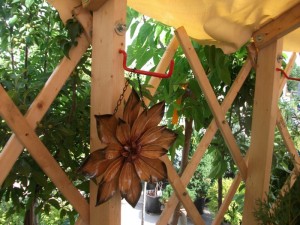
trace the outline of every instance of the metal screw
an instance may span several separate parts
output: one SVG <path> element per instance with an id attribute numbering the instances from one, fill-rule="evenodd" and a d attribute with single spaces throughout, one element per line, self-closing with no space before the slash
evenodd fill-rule
<path id="1" fill-rule="evenodd" d="M 126 24 L 120 23 L 118 22 L 115 26 L 115 32 L 119 35 L 124 35 L 127 29 Z"/>
<path id="2" fill-rule="evenodd" d="M 255 38 L 257 42 L 259 42 L 263 41 L 264 37 L 264 35 L 262 34 L 258 34 L 258 36 L 257 34 Z"/>
<path id="3" fill-rule="evenodd" d="M 280 63 L 281 63 L 284 58 L 282 55 L 278 55 L 277 58 L 277 62 Z"/>

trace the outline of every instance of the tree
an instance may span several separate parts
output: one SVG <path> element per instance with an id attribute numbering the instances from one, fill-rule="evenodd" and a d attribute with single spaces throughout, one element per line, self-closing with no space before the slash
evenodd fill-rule
<path id="1" fill-rule="evenodd" d="M 55 10 L 43 1 L 2 0 L 0 14 L 0 29 L 1 33 L 0 48 L 0 81 L 22 113 L 25 113 L 49 76 L 67 51 L 71 47 L 72 41 Z M 90 72 L 86 68 L 90 67 L 88 60 L 90 52 L 87 52 L 78 66 L 43 119 L 38 125 L 36 131 L 38 135 L 54 157 L 77 187 L 87 194 L 88 186 L 77 174 L 76 170 L 89 150 L 89 98 L 89 90 Z M 38 224 L 36 214 L 49 214 L 52 206 L 59 211 L 61 217 L 68 216 L 72 224 L 75 219 L 76 213 L 39 167 L 26 150 L 20 156 L 0 190 L 0 200 L 7 202 L 6 218 L 15 213 L 21 213 L 24 219 L 24 224 Z M 0 127 L 0 147 L 4 146 L 11 133 L 3 120 L 1 120 Z"/>

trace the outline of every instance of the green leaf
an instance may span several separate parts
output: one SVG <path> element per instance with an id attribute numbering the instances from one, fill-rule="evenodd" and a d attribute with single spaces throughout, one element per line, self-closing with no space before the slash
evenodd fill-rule
<path id="1" fill-rule="evenodd" d="M 33 177 L 36 183 L 42 186 L 47 186 L 48 184 L 46 176 L 41 172 L 37 171 L 33 171 L 32 174 Z"/>
<path id="2" fill-rule="evenodd" d="M 13 25 L 17 22 L 18 18 L 18 17 L 19 16 L 15 15 L 13 16 L 8 20 L 8 24 L 12 26 Z"/>
<path id="3" fill-rule="evenodd" d="M 53 199 L 49 199 L 48 202 L 48 203 L 57 209 L 60 209 L 61 207 L 58 201 L 57 200 L 52 198 Z"/>
<path id="4" fill-rule="evenodd" d="M 136 21 L 131 25 L 130 30 L 130 38 L 132 38 L 135 32 L 137 27 L 139 24 L 139 23 L 140 22 Z"/>
<path id="5" fill-rule="evenodd" d="M 25 5 L 28 9 L 34 2 L 34 0 L 25 0 Z"/>
<path id="6" fill-rule="evenodd" d="M 139 70 L 140 69 L 145 65 L 146 65 L 147 61 L 148 63 L 149 61 L 153 56 L 153 55 L 152 51 L 148 50 L 150 51 L 146 51 L 141 49 L 136 57 L 137 57 L 137 62 L 136 66 Z"/>
<path id="7" fill-rule="evenodd" d="M 60 212 L 60 218 L 63 218 L 67 213 L 68 212 L 64 209 L 63 208 Z"/>

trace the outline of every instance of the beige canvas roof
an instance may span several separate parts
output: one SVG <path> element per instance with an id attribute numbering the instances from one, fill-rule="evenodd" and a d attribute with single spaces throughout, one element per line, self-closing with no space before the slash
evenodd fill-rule
<path id="1" fill-rule="evenodd" d="M 198 40 L 203 44 L 213 44 L 223 49 L 224 52 L 229 53 L 234 52 L 250 40 L 253 32 L 257 30 L 264 24 L 274 19 L 284 12 L 296 5 L 300 0 L 247 0 L 153 0 L 149 1 L 141 0 L 128 0 L 128 5 L 143 14 L 176 28 L 184 26 L 190 36 Z M 298 29 L 284 37 L 284 50 L 300 52 L 300 29 Z"/>

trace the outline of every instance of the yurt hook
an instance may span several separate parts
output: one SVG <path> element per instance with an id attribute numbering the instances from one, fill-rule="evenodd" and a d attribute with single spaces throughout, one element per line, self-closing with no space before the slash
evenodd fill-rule
<path id="1" fill-rule="evenodd" d="M 280 68 L 276 68 L 276 71 L 280 71 L 284 76 L 285 78 L 289 80 L 300 81 L 300 78 L 289 77 L 284 70 Z"/>
<path id="2" fill-rule="evenodd" d="M 174 69 L 174 60 L 171 60 L 169 70 L 170 71 L 166 74 L 154 72 L 141 70 L 137 69 L 132 69 L 127 67 L 126 64 L 127 58 L 127 54 L 124 50 L 120 49 L 119 52 L 121 54 L 123 54 L 123 66 L 124 70 L 138 74 L 149 75 L 147 76 L 152 76 L 160 78 L 167 78 L 171 77 Z"/>

